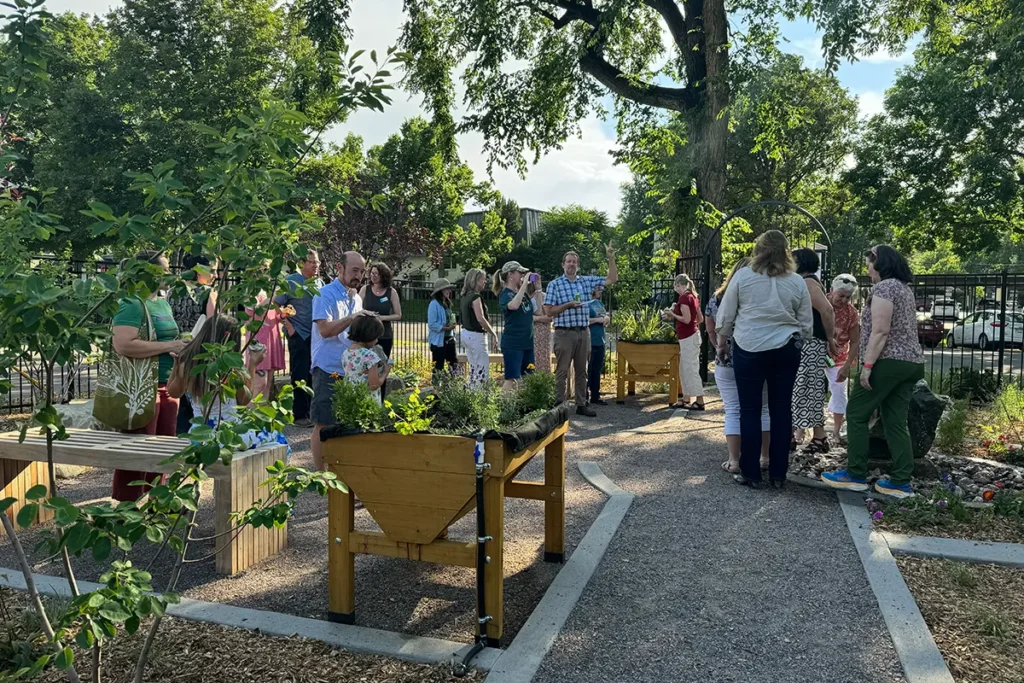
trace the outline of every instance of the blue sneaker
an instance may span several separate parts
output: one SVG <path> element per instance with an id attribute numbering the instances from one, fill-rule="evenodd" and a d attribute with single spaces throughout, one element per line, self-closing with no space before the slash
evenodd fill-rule
<path id="1" fill-rule="evenodd" d="M 833 488 L 858 492 L 865 492 L 869 490 L 867 480 L 854 478 L 848 474 L 847 470 L 844 469 L 833 472 L 826 472 L 821 474 L 821 481 L 826 485 Z"/>
<path id="2" fill-rule="evenodd" d="M 910 484 L 908 483 L 900 485 L 894 484 L 890 479 L 879 479 L 875 484 L 875 489 L 878 493 L 900 499 L 904 499 L 914 496 L 915 494 Z"/>

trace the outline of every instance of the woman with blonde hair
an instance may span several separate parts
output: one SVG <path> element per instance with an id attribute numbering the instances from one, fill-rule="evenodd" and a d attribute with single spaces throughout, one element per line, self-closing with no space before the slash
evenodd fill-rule
<path id="1" fill-rule="evenodd" d="M 814 334 L 809 291 L 802 278 L 795 273 L 795 265 L 786 236 L 778 230 L 768 230 L 757 239 L 750 266 L 739 269 L 728 285 L 722 299 L 717 318 L 717 348 L 719 357 L 732 357 L 740 408 L 740 473 L 734 475 L 734 481 L 757 489 L 762 479 L 759 457 L 761 450 L 761 421 L 764 387 L 767 382 L 768 405 L 770 418 L 769 479 L 776 488 L 782 488 L 786 480 L 792 424 L 791 399 L 803 342 Z"/>
<path id="2" fill-rule="evenodd" d="M 728 460 L 722 463 L 722 468 L 733 475 L 739 473 L 740 447 L 740 406 L 734 369 L 732 368 L 731 350 L 725 357 L 716 358 L 714 374 L 714 380 L 719 389 L 725 413 L 724 433 L 726 437 L 728 452 Z M 718 344 L 716 317 L 724 294 L 736 272 L 750 265 L 750 257 L 741 257 L 735 264 L 724 281 L 707 303 L 705 313 L 705 322 L 709 341 L 715 349 Z M 761 468 L 765 469 L 768 464 L 768 452 L 770 423 L 766 386 L 762 398 L 761 426 L 762 434 Z"/>
<path id="3" fill-rule="evenodd" d="M 673 307 L 665 309 L 664 314 L 665 319 L 674 321 L 676 333 L 680 348 L 679 370 L 683 399 L 673 407 L 699 411 L 704 411 L 703 386 L 699 371 L 700 367 L 700 351 L 702 339 L 699 330 L 699 326 L 703 318 L 693 282 L 686 273 L 675 276 L 674 289 L 679 298 Z"/>
<path id="4" fill-rule="evenodd" d="M 492 347 L 498 348 L 497 338 L 488 320 L 485 305 L 480 295 L 487 283 L 487 277 L 484 271 L 478 268 L 472 268 L 465 276 L 459 306 L 462 329 L 461 340 L 466 350 L 469 367 L 469 386 L 476 388 L 482 387 L 489 379 L 489 355 L 487 345 L 488 336 L 492 341 Z"/>

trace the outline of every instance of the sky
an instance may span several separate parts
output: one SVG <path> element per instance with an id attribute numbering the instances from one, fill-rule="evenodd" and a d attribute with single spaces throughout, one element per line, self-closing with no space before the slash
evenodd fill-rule
<path id="1" fill-rule="evenodd" d="M 550 151 L 521 178 L 515 171 L 495 168 L 491 179 L 496 188 L 522 206 L 545 210 L 553 206 L 574 203 L 604 211 L 614 220 L 620 210 L 620 186 L 629 179 L 628 169 L 613 164 L 609 153 L 616 145 L 613 120 L 602 121 L 593 116 L 581 122 L 581 135 L 564 143 L 560 149 Z M 911 60 L 910 52 L 901 55 L 879 54 L 841 65 L 836 73 L 840 81 L 858 100 L 862 117 L 882 112 L 884 92 L 894 81 L 897 70 Z M 382 51 L 397 43 L 403 18 L 402 0 L 354 0 L 351 19 L 354 36 L 352 48 Z M 419 97 L 395 90 L 393 105 L 382 112 L 360 111 L 329 133 L 328 139 L 340 141 L 350 133 L 360 135 L 368 146 L 381 143 L 398 130 L 404 120 L 419 115 L 429 118 Z M 821 42 L 813 26 L 805 22 L 786 22 L 782 32 L 789 42 L 782 50 L 800 55 L 808 67 L 822 67 Z M 480 134 L 460 135 L 459 144 L 461 157 L 473 170 L 478 179 L 487 177 L 487 165 Z M 46 6 L 52 12 L 103 13 L 120 3 L 116 0 L 49 0 Z"/>

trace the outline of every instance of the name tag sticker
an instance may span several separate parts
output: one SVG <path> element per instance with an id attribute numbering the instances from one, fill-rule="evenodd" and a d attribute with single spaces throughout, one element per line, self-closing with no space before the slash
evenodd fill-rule
<path id="1" fill-rule="evenodd" d="M 385 295 L 385 297 L 381 297 L 380 300 L 381 303 L 385 303 L 389 300 L 388 299 Z"/>

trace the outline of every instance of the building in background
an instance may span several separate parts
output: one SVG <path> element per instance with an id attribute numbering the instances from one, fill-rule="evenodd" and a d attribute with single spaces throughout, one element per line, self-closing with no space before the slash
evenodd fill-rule
<path id="1" fill-rule="evenodd" d="M 424 286 L 443 276 L 455 283 L 465 275 L 464 270 L 447 257 L 439 268 L 433 266 L 424 254 L 413 258 L 408 266 L 399 273 L 397 279 L 416 284 L 422 283 Z M 529 245 L 540 227 L 541 217 L 545 212 L 537 209 L 529 208 L 520 208 L 521 225 L 513 236 L 513 243 L 517 245 L 524 242 Z M 471 222 L 479 225 L 483 220 L 486 211 L 465 212 L 459 220 L 459 225 L 466 228 Z"/>

